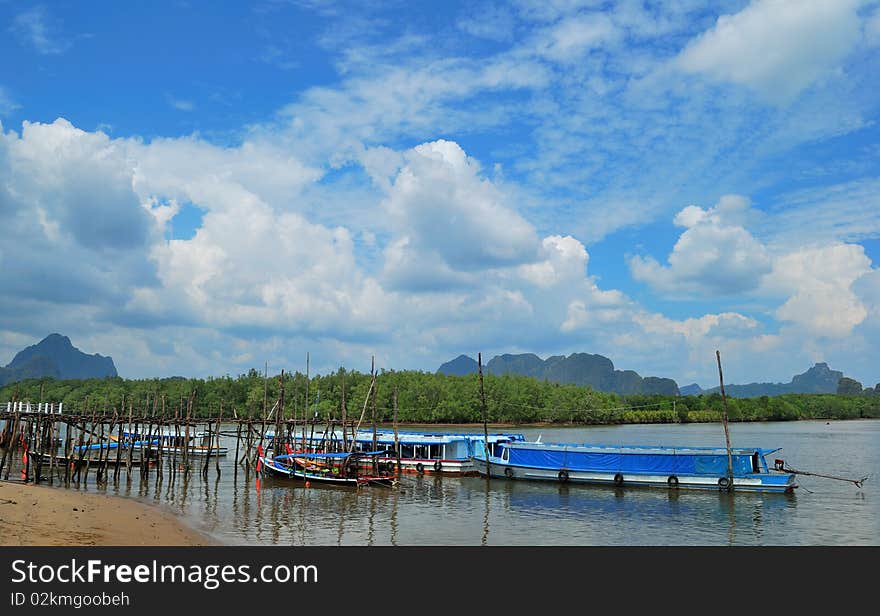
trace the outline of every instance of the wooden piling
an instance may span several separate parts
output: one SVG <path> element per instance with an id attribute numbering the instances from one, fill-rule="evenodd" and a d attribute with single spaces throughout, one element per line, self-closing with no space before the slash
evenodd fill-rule
<path id="1" fill-rule="evenodd" d="M 486 475 L 487 481 L 490 477 L 489 455 L 488 436 L 488 430 L 487 426 L 488 418 L 488 414 L 484 390 L 482 366 L 481 357 L 481 353 L 478 353 L 478 369 L 480 396 L 483 416 L 484 438 L 484 448 L 486 467 Z"/>
<path id="2" fill-rule="evenodd" d="M 396 458 L 396 472 L 398 476 L 401 471 L 401 458 L 398 433 L 398 386 L 395 384 L 393 398 L 393 421 L 394 443 Z"/>
<path id="3" fill-rule="evenodd" d="M 727 456 L 727 477 L 728 481 L 726 487 L 727 491 L 733 491 L 733 472 L 732 457 L 728 424 L 728 413 L 726 397 L 724 387 L 722 370 L 720 356 L 720 352 L 716 349 L 716 356 L 718 365 L 720 385 L 720 391 L 723 403 L 722 422 L 724 430 L 725 436 Z"/>

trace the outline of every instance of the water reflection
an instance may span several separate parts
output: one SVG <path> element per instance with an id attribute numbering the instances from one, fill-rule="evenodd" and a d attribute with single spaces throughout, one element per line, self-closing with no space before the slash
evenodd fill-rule
<path id="1" fill-rule="evenodd" d="M 220 541 L 235 544 L 311 545 L 870 545 L 880 544 L 880 483 L 868 481 L 862 491 L 847 483 L 811 481 L 796 495 L 713 492 L 514 481 L 473 477 L 403 475 L 397 488 L 352 489 L 256 476 L 253 468 L 235 467 L 233 454 L 220 459 L 220 474 L 213 458 L 205 476 L 204 461 L 193 460 L 189 470 L 171 456 L 144 471 L 134 466 L 129 474 L 123 462 L 117 479 L 108 469 L 108 482 L 95 484 L 94 468 L 78 489 L 128 496 L 168 507 Z M 880 420 L 861 422 L 765 424 L 733 427 L 734 440 L 743 444 L 783 446 L 792 466 L 816 468 L 843 475 L 880 466 Z M 679 444 L 711 444 L 712 425 L 541 429 L 545 441 L 663 442 Z"/>

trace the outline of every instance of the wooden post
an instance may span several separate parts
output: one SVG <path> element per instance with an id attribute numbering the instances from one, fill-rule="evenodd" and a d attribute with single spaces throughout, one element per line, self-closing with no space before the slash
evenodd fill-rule
<path id="1" fill-rule="evenodd" d="M 355 427 L 348 452 L 352 453 L 356 444 L 357 434 L 359 431 L 361 423 L 363 420 L 370 398 L 373 389 L 375 385 L 375 375 L 372 376 L 370 383 L 370 387 L 367 393 L 361 414 L 356 426 Z"/>
<path id="2" fill-rule="evenodd" d="M 128 425 L 128 450 L 126 458 L 126 469 L 127 481 L 131 482 L 131 470 L 133 459 L 134 443 L 137 441 L 134 429 L 133 420 L 133 406 L 130 400 L 129 402 Z"/>
<path id="3" fill-rule="evenodd" d="M 241 436 L 241 420 L 236 417 L 236 445 L 234 457 L 234 477 L 237 477 L 237 471 L 239 463 L 239 448 Z"/>
<path id="4" fill-rule="evenodd" d="M 305 433 L 305 427 L 310 408 L 310 395 L 309 391 L 310 385 L 310 353 L 307 351 L 307 366 L 306 375 L 305 398 L 305 402 L 303 416 L 303 428 L 302 451 L 308 453 Z"/>
<path id="5" fill-rule="evenodd" d="M 394 442 L 396 458 L 396 473 L 399 475 L 401 471 L 401 458 L 398 433 L 398 386 L 395 385 L 393 397 L 393 420 Z"/>
<path id="6" fill-rule="evenodd" d="M 377 429 L 376 425 L 377 397 L 377 385 L 372 388 L 372 404 L 371 415 L 372 437 L 372 447 L 371 451 L 376 451 L 377 447 Z M 378 474 L 378 461 L 376 456 L 372 456 L 372 466 L 374 475 Z M 377 376 L 375 368 L 374 356 L 371 362 L 371 372 L 373 375 L 374 382 L 376 382 Z"/>
<path id="7" fill-rule="evenodd" d="M 733 491 L 733 473 L 732 458 L 728 422 L 728 415 L 726 397 L 724 389 L 722 369 L 721 367 L 720 352 L 716 349 L 716 355 L 719 371 L 720 387 L 720 391 L 723 403 L 722 420 L 725 436 L 727 456 L 727 476 L 728 482 L 727 487 L 727 491 Z"/>
<path id="8" fill-rule="evenodd" d="M 221 472 L 220 465 L 220 457 L 219 452 L 221 427 L 223 415 L 223 406 L 221 401 L 220 406 L 220 410 L 217 421 L 216 428 L 216 437 L 218 445 L 218 451 L 215 457 L 215 467 L 218 478 Z"/>
<path id="9" fill-rule="evenodd" d="M 342 450 L 347 452 L 347 425 L 345 387 L 345 374 L 343 371 L 342 378 L 342 400 L 341 404 L 342 426 L 342 436 L 343 442 Z"/>
<path id="10" fill-rule="evenodd" d="M 122 453 L 124 439 L 123 430 L 123 422 L 120 420 L 118 427 L 117 443 L 115 464 L 114 471 L 114 482 L 115 484 L 118 480 L 120 465 L 120 457 Z M 124 414 L 124 406 L 120 409 Z"/>
<path id="11" fill-rule="evenodd" d="M 285 392 L 284 381 L 284 369 L 282 369 L 279 378 L 279 397 L 278 408 L 276 414 L 276 418 L 275 441 L 276 445 L 273 449 L 276 456 L 284 453 L 284 450 L 282 446 L 283 437 L 282 432 L 284 409 L 284 396 Z"/>
<path id="12" fill-rule="evenodd" d="M 65 475 L 64 481 L 66 486 L 69 487 L 70 483 L 71 475 L 72 442 L 71 434 L 71 430 L 75 420 L 73 420 L 65 423 L 65 436 L 64 453 Z"/>
<path id="13" fill-rule="evenodd" d="M 483 381 L 483 376 L 481 358 L 481 353 L 478 353 L 478 368 L 480 395 L 483 416 L 484 438 L 484 448 L 486 467 L 486 474 L 487 480 L 489 479 L 491 474 L 490 470 L 487 423 L 488 419 L 487 407 L 485 397 Z"/>
<path id="14" fill-rule="evenodd" d="M 195 394 L 195 390 L 192 390 L 187 407 L 187 413 L 184 431 L 183 453 L 182 457 L 184 469 L 184 476 L 187 477 L 189 472 L 189 453 L 190 441 L 189 437 L 190 433 L 190 424 L 194 401 Z"/>

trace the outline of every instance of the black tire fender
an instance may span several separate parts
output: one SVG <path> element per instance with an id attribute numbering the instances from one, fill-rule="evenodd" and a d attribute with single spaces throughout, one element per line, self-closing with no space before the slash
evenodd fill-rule
<path id="1" fill-rule="evenodd" d="M 442 471 L 443 466 L 441 461 L 437 460 L 434 464 L 433 467 L 435 472 L 439 472 Z"/>
<path id="2" fill-rule="evenodd" d="M 622 486 L 624 482 L 624 478 L 622 474 L 618 473 L 614 475 L 613 481 L 615 486 Z"/>
<path id="3" fill-rule="evenodd" d="M 504 469 L 504 474 L 507 478 L 512 479 L 514 478 L 514 472 L 512 468 L 508 467 Z"/>
<path id="4" fill-rule="evenodd" d="M 563 469 L 559 471 L 558 476 L 559 481 L 563 483 L 568 481 L 569 479 L 569 475 L 567 471 Z"/>
<path id="5" fill-rule="evenodd" d="M 679 484 L 679 480 L 678 479 L 675 475 L 672 475 L 668 477 L 667 482 L 669 487 L 672 488 L 678 488 Z"/>
<path id="6" fill-rule="evenodd" d="M 416 470 L 418 474 L 423 474 L 424 472 L 424 465 L 421 463 L 417 463 L 415 467 Z"/>

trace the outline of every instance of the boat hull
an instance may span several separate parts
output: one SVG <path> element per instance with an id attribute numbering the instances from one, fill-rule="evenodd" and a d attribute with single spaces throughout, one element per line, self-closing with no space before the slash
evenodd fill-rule
<path id="1" fill-rule="evenodd" d="M 478 475 L 477 470 L 470 459 L 434 459 L 402 458 L 400 461 L 401 473 L 418 474 L 429 474 L 470 475 Z M 394 469 L 397 463 L 397 459 L 393 457 L 383 457 L 378 460 L 381 469 L 383 465 L 387 468 Z M 360 468 L 371 468 L 371 463 L 366 461 L 361 461 Z"/>
<path id="2" fill-rule="evenodd" d="M 382 485 L 391 486 L 396 482 L 394 477 L 360 476 L 356 477 L 339 477 L 330 473 L 325 473 L 304 470 L 300 468 L 284 466 L 269 458 L 261 457 L 262 470 L 271 476 L 302 481 L 349 487 L 356 487 L 370 485 Z"/>
<path id="3" fill-rule="evenodd" d="M 726 483 L 727 478 L 714 475 L 670 475 L 632 472 L 622 473 L 604 470 L 581 470 L 529 467 L 491 461 L 487 464 L 483 459 L 473 458 L 472 462 L 479 475 L 515 480 L 520 479 L 527 480 L 550 481 L 561 483 L 591 484 L 618 487 L 638 486 L 677 489 L 723 490 L 727 488 Z M 733 477 L 733 491 L 789 493 L 796 487 L 794 474 L 757 473 L 752 475 Z"/>

